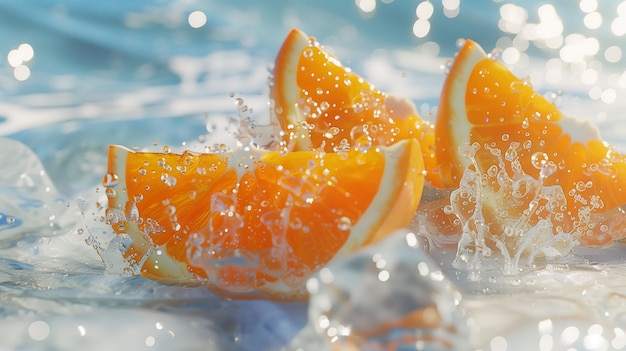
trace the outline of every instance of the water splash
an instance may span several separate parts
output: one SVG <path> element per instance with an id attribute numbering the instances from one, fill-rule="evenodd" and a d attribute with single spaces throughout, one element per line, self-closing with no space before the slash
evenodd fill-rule
<path id="1" fill-rule="evenodd" d="M 518 275 L 523 268 L 531 267 L 537 257 L 556 259 L 567 256 L 578 242 L 581 231 L 590 225 L 590 219 L 584 216 L 591 208 L 580 211 L 578 220 L 570 232 L 563 232 L 561 224 L 566 220 L 563 215 L 567 205 L 566 196 L 559 185 L 546 186 L 543 182 L 555 172 L 557 166 L 548 159 L 547 155 L 540 152 L 532 155 L 532 165 L 539 170 L 539 179 L 534 178 L 523 171 L 517 154 L 520 144 L 513 141 L 505 152 L 486 144 L 481 148 L 480 144 L 467 145 L 460 148 L 460 153 L 471 160 L 471 165 L 465 170 L 459 188 L 451 192 L 450 204 L 445 207 L 444 211 L 455 216 L 462 231 L 454 264 L 456 268 L 468 269 L 474 273 L 469 279 L 479 279 L 480 271 L 483 267 L 495 268 L 500 267 L 505 275 Z M 498 161 L 486 170 L 481 170 L 476 159 L 486 154 L 494 158 Z M 500 258 L 505 262 L 498 264 Z"/>
<path id="2" fill-rule="evenodd" d="M 348 257 L 334 261 L 306 282 L 307 288 L 311 295 L 309 306 L 309 324 L 293 342 L 295 350 L 336 350 L 340 349 L 377 350 L 461 350 L 467 349 L 468 330 L 463 314 L 462 296 L 443 275 L 439 267 L 425 252 L 419 236 L 412 232 L 402 230 L 394 233 L 375 246 L 367 247 Z"/>
<path id="3" fill-rule="evenodd" d="M 25 145 L 15 140 L 0 138 L 0 149 L 5 150 L 0 155 L 0 165 L 4 166 L 0 175 L 0 247 L 5 247 L 13 245 L 20 239 L 27 237 L 41 237 L 59 235 L 66 232 L 68 225 L 75 225 L 75 219 L 72 215 L 72 209 L 56 189 L 41 162 L 33 152 Z"/>
<path id="4" fill-rule="evenodd" d="M 319 159 L 311 160 L 301 175 L 293 174 L 277 166 L 277 176 L 278 194 L 284 194 L 284 202 L 276 197 L 273 192 L 259 194 L 258 201 L 244 202 L 234 193 L 227 194 L 217 193 L 211 196 L 210 205 L 211 218 L 206 226 L 198 231 L 190 234 L 186 244 L 188 260 L 191 265 L 200 269 L 206 274 L 206 283 L 218 291 L 234 294 L 255 296 L 269 285 L 288 291 L 293 291 L 293 296 L 304 296 L 304 283 L 307 277 L 320 268 L 321 261 L 312 265 L 303 263 L 288 238 L 288 232 L 296 231 L 301 233 L 312 235 L 310 218 L 306 219 L 299 216 L 301 208 L 310 206 L 315 201 L 326 186 L 333 186 L 336 179 L 327 171 L 323 171 L 323 153 Z M 255 240 L 265 240 L 269 239 L 269 243 L 261 244 L 259 248 L 253 248 L 246 244 L 252 229 L 260 235 Z M 350 229 L 350 219 L 341 215 L 341 211 L 337 211 L 336 227 L 342 230 Z M 248 226 L 256 222 L 245 219 L 251 215 L 258 216 L 259 225 L 253 229 Z M 241 180 L 239 185 L 243 184 L 246 180 Z M 261 233 L 267 233 L 268 239 Z"/>

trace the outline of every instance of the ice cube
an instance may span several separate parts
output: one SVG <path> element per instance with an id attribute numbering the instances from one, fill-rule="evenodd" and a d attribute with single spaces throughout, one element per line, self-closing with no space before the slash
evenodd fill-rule
<path id="1" fill-rule="evenodd" d="M 311 294 L 308 316 L 308 325 L 293 342 L 294 350 L 322 349 L 373 350 L 462 350 L 468 347 L 468 332 L 461 301 L 462 296 L 442 273 L 440 267 L 434 263 L 423 249 L 421 238 L 406 229 L 396 232 L 382 242 L 364 249 L 348 257 L 332 262 L 307 282 L 307 288 Z"/>
<path id="2" fill-rule="evenodd" d="M 28 147 L 17 141 L 6 138 L 0 138 L 0 164 L 2 168 L 0 175 L 0 247 L 9 246 L 21 238 L 29 236 L 37 237 L 55 235 L 62 233 L 68 219 L 74 222 L 77 218 L 66 215 L 70 210 L 52 183 L 39 159 Z"/>

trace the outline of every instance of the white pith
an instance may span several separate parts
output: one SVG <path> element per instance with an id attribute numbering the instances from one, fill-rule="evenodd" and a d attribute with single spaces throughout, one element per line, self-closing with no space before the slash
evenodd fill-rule
<path id="1" fill-rule="evenodd" d="M 154 246 L 146 237 L 144 233 L 139 229 L 136 222 L 131 221 L 127 221 L 125 231 L 131 238 L 133 242 L 133 246 L 144 255 L 149 254 L 145 261 L 144 266 L 150 265 L 165 273 L 162 276 L 171 282 L 190 283 L 195 280 L 193 276 L 187 269 L 186 264 L 176 261 L 166 254 L 156 255 L 157 250 L 163 253 L 167 252 L 164 245 Z M 116 188 L 116 193 L 115 197 L 109 199 L 109 207 L 124 211 L 125 205 L 129 200 L 127 191 L 125 187 L 126 181 L 126 165 L 128 154 L 135 152 L 127 148 L 120 146 L 109 146 L 109 170 L 114 172 L 118 175 L 119 182 Z M 156 253 L 149 255 L 151 250 Z"/>
<path id="2" fill-rule="evenodd" d="M 474 68 L 478 62 L 487 57 L 486 53 L 475 43 L 470 49 L 469 53 L 460 66 L 455 65 L 448 75 L 455 77 L 448 88 L 449 94 L 445 95 L 447 99 L 444 103 L 449 104 L 451 115 L 449 121 L 449 128 L 453 135 L 452 141 L 457 143 L 454 145 L 450 145 L 452 154 L 456 155 L 456 161 L 462 164 L 462 169 L 466 168 L 470 165 L 471 161 L 467 158 L 457 154 L 458 148 L 470 142 L 470 131 L 472 127 L 467 117 L 466 104 L 466 92 L 470 77 Z"/>
<path id="3" fill-rule="evenodd" d="M 384 220 L 395 210 L 394 206 L 403 191 L 411 192 L 408 196 L 416 198 L 415 207 L 421 195 L 421 183 L 419 189 L 410 188 L 416 184 L 405 184 L 407 178 L 417 179 L 414 173 L 418 173 L 423 179 L 423 164 L 410 164 L 411 161 L 423 161 L 420 157 L 412 157 L 413 152 L 422 155 L 418 143 L 414 139 L 407 139 L 385 148 L 381 148 L 381 152 L 385 155 L 385 164 L 383 174 L 377 194 L 372 202 L 356 224 L 352 226 L 349 237 L 340 250 L 334 256 L 341 257 L 359 248 L 380 231 Z M 405 169 L 407 173 L 398 173 L 399 169 Z M 403 207 L 401 211 L 411 211 Z"/>

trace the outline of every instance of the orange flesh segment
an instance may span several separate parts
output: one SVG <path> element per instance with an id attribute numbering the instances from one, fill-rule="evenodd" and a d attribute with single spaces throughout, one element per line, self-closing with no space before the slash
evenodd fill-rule
<path id="1" fill-rule="evenodd" d="M 597 213 L 603 213 L 626 203 L 626 157 L 601 140 L 598 131 L 587 122 L 581 122 L 565 116 L 551 103 L 535 92 L 529 84 L 518 79 L 502 64 L 487 57 L 476 43 L 467 40 L 457 57 L 445 87 L 437 125 L 438 145 L 448 145 L 438 150 L 437 158 L 442 162 L 443 183 L 449 187 L 457 187 L 464 170 L 470 161 L 458 153 L 457 149 L 464 144 L 478 143 L 482 148 L 486 144 L 505 152 L 512 143 L 518 143 L 517 156 L 524 172 L 538 179 L 540 170 L 532 165 L 532 156 L 538 152 L 545 153 L 549 161 L 556 165 L 556 171 L 545 179 L 544 186 L 557 185 L 561 186 L 566 196 L 567 206 L 562 210 L 565 217 L 564 223 L 554 223 L 567 232 L 573 229 L 581 208 L 589 206 L 591 201 L 601 201 L 602 207 L 591 211 Z M 478 152 L 476 158 L 481 174 L 487 172 L 488 168 L 498 162 L 489 152 Z M 598 227 L 578 239 L 584 245 L 606 245 L 600 239 Z M 452 98 L 465 102 L 463 106 L 453 103 Z M 457 77 L 468 76 L 467 82 Z"/>
<path id="2" fill-rule="evenodd" d="M 239 293 L 261 293 L 249 295 L 291 300 L 303 298 L 303 284 L 306 278 L 338 254 L 348 253 L 361 246 L 380 239 L 394 230 L 408 225 L 418 205 L 423 181 L 423 168 L 418 143 L 408 141 L 387 149 L 372 149 L 365 152 L 354 150 L 341 154 L 309 152 L 292 152 L 282 155 L 277 152 L 255 150 L 241 150 L 219 154 L 133 152 L 115 145 L 109 148 L 109 174 L 119 176 L 119 184 L 114 187 L 116 195 L 109 197 L 109 209 L 118 210 L 118 218 L 111 223 L 116 233 L 130 235 L 134 243 L 125 254 L 127 259 L 138 265 L 146 254 L 147 259 L 141 268 L 141 274 L 156 280 L 178 283 L 198 283 L 205 279 L 213 280 L 219 293 L 232 297 Z M 218 261 L 240 253 L 242 257 L 255 257 L 252 265 L 227 264 L 220 268 L 196 266 L 193 258 L 195 254 Z"/>
<path id="3" fill-rule="evenodd" d="M 419 141 L 422 150 L 426 173 L 426 180 L 434 186 L 442 186 L 435 158 L 435 137 L 433 124 L 419 117 L 413 105 L 407 100 L 401 101 L 391 98 L 358 75 L 342 65 L 336 58 L 323 49 L 320 45 L 300 31 L 294 29 L 288 35 L 276 59 L 274 82 L 270 95 L 274 101 L 276 116 L 283 130 L 287 132 L 285 136 L 285 143 L 290 145 L 292 150 L 310 150 L 322 147 L 327 152 L 334 152 L 351 147 L 364 147 L 383 145 L 390 145 L 400 140 L 413 138 Z"/>

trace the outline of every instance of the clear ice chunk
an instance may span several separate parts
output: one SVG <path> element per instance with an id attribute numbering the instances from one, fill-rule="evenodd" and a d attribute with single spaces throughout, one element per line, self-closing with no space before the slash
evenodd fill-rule
<path id="1" fill-rule="evenodd" d="M 0 138 L 0 163 L 2 170 L 0 174 L 0 247 L 10 246 L 20 239 L 26 237 L 39 237 L 55 235 L 64 233 L 69 221 L 75 225 L 75 217 L 66 215 L 71 210 L 66 202 L 57 191 L 39 159 L 28 147 L 17 141 L 6 138 Z"/>
<path id="2" fill-rule="evenodd" d="M 292 342 L 293 350 L 461 350 L 467 349 L 469 336 L 462 305 L 462 296 L 443 274 L 440 268 L 424 251 L 421 237 L 406 230 L 396 232 L 379 244 L 368 247 L 352 255 L 333 262 L 307 281 L 307 288 L 311 295 L 308 316 L 308 325 Z"/>

